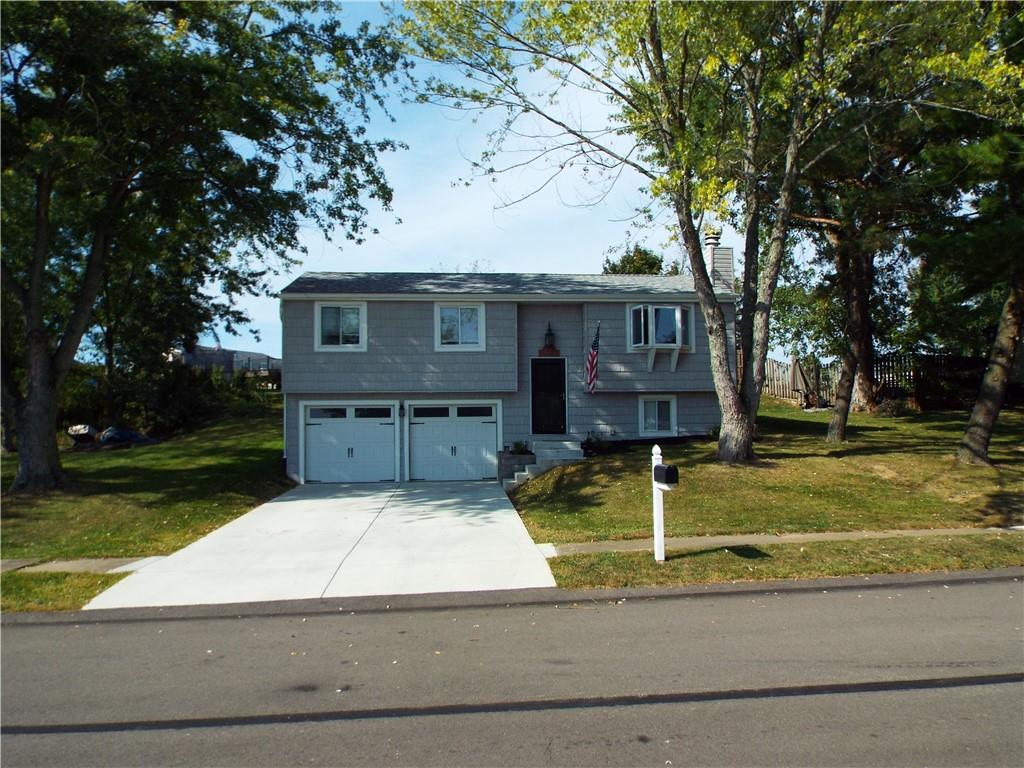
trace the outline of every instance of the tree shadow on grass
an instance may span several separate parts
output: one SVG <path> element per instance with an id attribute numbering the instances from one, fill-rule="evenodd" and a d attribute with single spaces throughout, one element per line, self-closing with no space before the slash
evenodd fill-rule
<path id="1" fill-rule="evenodd" d="M 1024 490 L 1013 490 L 1001 489 L 986 495 L 985 501 L 977 513 L 979 520 L 987 525 L 1004 527 L 1024 525 Z"/>
<path id="2" fill-rule="evenodd" d="M 797 435 L 823 437 L 827 434 L 828 422 L 792 419 L 770 416 L 759 416 L 757 422 L 758 433 L 764 437 L 772 436 L 781 437 Z M 881 426 L 859 424 L 847 426 L 847 434 L 853 436 L 865 435 L 880 432 L 897 431 L 897 424 Z"/>
<path id="3" fill-rule="evenodd" d="M 756 547 L 747 545 L 740 545 L 738 546 L 709 548 L 703 550 L 699 550 L 676 552 L 666 555 L 666 561 L 679 560 L 708 555 L 723 552 L 731 554 L 746 560 L 767 559 L 771 559 L 771 555 Z"/>

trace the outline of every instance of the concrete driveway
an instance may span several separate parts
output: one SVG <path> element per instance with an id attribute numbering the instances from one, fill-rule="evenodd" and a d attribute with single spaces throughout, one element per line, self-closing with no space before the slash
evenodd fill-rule
<path id="1" fill-rule="evenodd" d="M 499 484 L 491 482 L 450 482 L 446 483 L 311 484 L 300 486 L 257 508 L 168 557 L 152 562 L 96 597 L 86 609 L 228 603 L 334 597 L 551 587 L 555 584 L 549 568 Z"/>

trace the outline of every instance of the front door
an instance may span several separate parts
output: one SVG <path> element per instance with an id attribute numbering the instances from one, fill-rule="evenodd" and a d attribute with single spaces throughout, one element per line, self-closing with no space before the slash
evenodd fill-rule
<path id="1" fill-rule="evenodd" d="M 532 434 L 566 434 L 566 371 L 564 358 L 539 358 L 531 360 L 531 376 Z"/>

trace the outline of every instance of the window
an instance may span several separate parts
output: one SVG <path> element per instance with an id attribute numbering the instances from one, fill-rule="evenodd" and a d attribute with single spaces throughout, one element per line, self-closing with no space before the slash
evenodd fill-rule
<path id="1" fill-rule="evenodd" d="M 329 407 L 323 408 L 318 408 L 314 407 L 309 409 L 309 419 L 342 419 L 346 418 L 346 408 L 333 408 Z"/>
<path id="2" fill-rule="evenodd" d="M 449 407 L 422 406 L 412 408 L 412 414 L 413 418 L 449 418 Z"/>
<path id="3" fill-rule="evenodd" d="M 493 416 L 493 410 L 491 406 L 461 406 L 457 408 L 457 417 L 485 417 L 489 418 Z"/>
<path id="4" fill-rule="evenodd" d="M 641 396 L 639 404 L 639 431 L 641 435 L 654 436 L 652 435 L 673 436 L 677 435 L 676 422 L 676 399 L 672 396 Z"/>
<path id="5" fill-rule="evenodd" d="M 460 305 L 454 304 L 435 304 L 435 351 L 485 351 L 485 313 L 483 304 Z"/>
<path id="6" fill-rule="evenodd" d="M 390 407 L 356 407 L 354 410 L 354 416 L 358 419 L 366 418 L 371 419 L 391 418 L 392 410 Z"/>
<path id="7" fill-rule="evenodd" d="M 635 350 L 657 348 L 679 349 L 693 351 L 692 307 L 677 305 L 631 305 L 629 311 L 630 347 Z"/>
<path id="8" fill-rule="evenodd" d="M 631 346 L 636 347 L 646 347 L 649 343 L 649 307 L 645 305 L 637 305 L 630 308 L 631 318 Z"/>
<path id="9" fill-rule="evenodd" d="M 315 351 L 365 351 L 367 330 L 365 303 L 348 304 L 317 302 L 315 321 Z"/>
<path id="10" fill-rule="evenodd" d="M 679 307 L 653 307 L 654 315 L 654 345 L 665 345 L 678 346 L 681 335 L 678 327 Z"/>

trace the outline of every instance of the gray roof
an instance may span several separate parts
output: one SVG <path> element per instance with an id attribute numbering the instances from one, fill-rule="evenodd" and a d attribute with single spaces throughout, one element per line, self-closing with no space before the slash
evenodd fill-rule
<path id="1" fill-rule="evenodd" d="M 551 274 L 501 273 L 382 273 L 307 272 L 283 289 L 281 295 L 324 294 L 373 295 L 432 294 L 538 296 L 573 296 L 674 295 L 693 292 L 693 282 L 689 276 Z"/>

